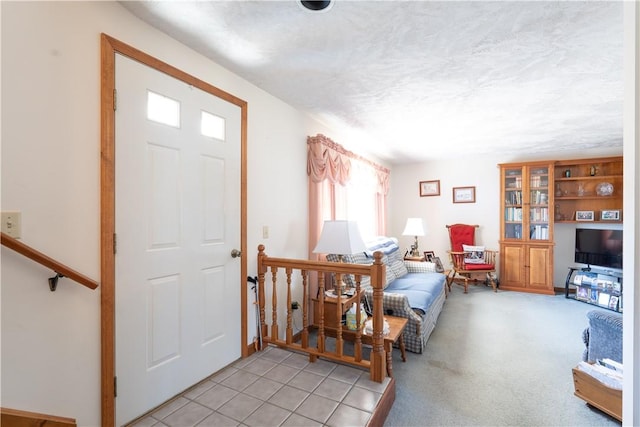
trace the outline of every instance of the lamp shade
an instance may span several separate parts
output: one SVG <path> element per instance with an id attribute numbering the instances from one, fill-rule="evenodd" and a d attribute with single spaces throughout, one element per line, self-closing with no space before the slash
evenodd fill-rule
<path id="1" fill-rule="evenodd" d="M 319 240 L 313 252 L 318 253 L 336 254 L 341 255 L 351 254 L 364 251 L 366 246 L 362 238 L 357 225 L 356 221 L 338 220 L 325 221 L 323 227 Z"/>
<path id="2" fill-rule="evenodd" d="M 408 218 L 402 235 L 417 236 L 425 236 L 422 218 Z"/>

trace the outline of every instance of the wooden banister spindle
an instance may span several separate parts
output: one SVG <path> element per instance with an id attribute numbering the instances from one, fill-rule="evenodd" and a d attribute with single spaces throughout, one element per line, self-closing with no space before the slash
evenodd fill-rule
<path id="1" fill-rule="evenodd" d="M 267 334 L 267 327 L 265 319 L 265 274 L 268 268 L 264 265 L 264 261 L 266 257 L 265 248 L 261 243 L 258 247 L 259 254 L 258 255 L 258 284 L 259 298 L 260 326 L 261 330 L 260 334 L 263 341 Z M 263 346 L 261 342 L 261 350 Z"/>
<path id="2" fill-rule="evenodd" d="M 309 305 L 308 301 L 309 297 L 308 282 L 308 270 L 301 270 L 302 280 L 303 293 L 302 304 L 302 321 L 301 344 L 304 349 L 308 348 L 309 335 L 308 326 L 308 309 Z"/>
<path id="3" fill-rule="evenodd" d="M 325 341 L 324 318 L 324 312 L 325 290 L 325 281 L 324 274 L 318 274 L 319 310 L 319 327 L 317 335 L 317 348 L 319 352 L 323 353 L 325 350 Z"/>
<path id="4" fill-rule="evenodd" d="M 292 314 L 292 309 L 291 286 L 291 280 L 292 268 L 287 266 L 286 271 L 287 293 L 287 314 L 286 337 L 286 343 L 290 345 L 293 341 Z"/>
<path id="5" fill-rule="evenodd" d="M 356 325 L 357 327 L 356 332 L 356 336 L 354 346 L 354 357 L 357 362 L 362 361 L 362 337 L 361 339 L 362 330 L 361 323 L 362 319 L 360 307 L 360 303 L 358 301 L 358 309 L 356 312 Z M 355 295 L 360 295 L 361 283 L 361 275 L 355 275 Z"/>
<path id="6" fill-rule="evenodd" d="M 272 283 L 272 315 L 271 336 L 271 340 L 275 342 L 278 338 L 279 334 L 277 320 L 277 276 L 278 268 L 273 266 L 271 267 Z"/>
<path id="7" fill-rule="evenodd" d="M 342 284 L 343 286 L 342 278 L 342 274 L 338 273 L 336 275 L 336 307 L 335 313 L 336 319 L 333 320 L 336 322 L 337 327 L 336 334 L 336 354 L 342 357 L 344 346 L 342 334 L 342 314 L 343 316 L 342 307 Z"/>

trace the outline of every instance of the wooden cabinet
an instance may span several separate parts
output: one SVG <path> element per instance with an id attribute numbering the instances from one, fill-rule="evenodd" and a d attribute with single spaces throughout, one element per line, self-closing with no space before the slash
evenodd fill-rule
<path id="1" fill-rule="evenodd" d="M 554 168 L 554 183 L 555 209 L 554 218 L 555 222 L 580 222 L 584 221 L 595 222 L 622 222 L 623 180 L 623 157 L 618 157 L 583 159 L 556 162 Z"/>
<path id="2" fill-rule="evenodd" d="M 553 277 L 553 241 L 554 167 L 553 162 L 531 162 L 523 163 L 501 164 L 501 200 L 500 275 L 500 288 L 505 289 L 547 294 L 554 294 Z"/>
<path id="3" fill-rule="evenodd" d="M 547 294 L 554 294 L 553 277 L 553 245 L 545 244 L 536 244 L 510 243 L 502 242 L 500 251 L 501 261 L 500 286 L 501 289 L 524 291 Z"/>
<path id="4" fill-rule="evenodd" d="M 554 223 L 572 223 L 587 222 L 622 223 L 623 189 L 623 157 L 608 157 L 571 160 L 513 163 L 500 165 L 501 204 L 500 249 L 500 288 L 538 293 L 553 294 L 554 249 Z"/>

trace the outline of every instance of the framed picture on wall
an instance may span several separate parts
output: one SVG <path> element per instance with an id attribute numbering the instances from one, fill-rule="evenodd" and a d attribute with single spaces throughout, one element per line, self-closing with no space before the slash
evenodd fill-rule
<path id="1" fill-rule="evenodd" d="M 419 185 L 420 193 L 420 197 L 431 196 L 440 196 L 440 180 L 432 180 L 430 181 L 420 181 Z"/>
<path id="2" fill-rule="evenodd" d="M 468 187 L 453 187 L 453 203 L 475 203 L 476 199 L 475 195 L 475 191 L 476 187 L 474 186 Z"/>

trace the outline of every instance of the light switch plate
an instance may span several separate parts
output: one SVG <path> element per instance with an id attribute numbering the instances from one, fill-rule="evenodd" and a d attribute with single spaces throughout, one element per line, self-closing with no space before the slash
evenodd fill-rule
<path id="1" fill-rule="evenodd" d="M 7 211 L 1 213 L 1 231 L 6 234 L 12 237 L 17 239 L 21 237 L 21 212 L 15 211 Z"/>

